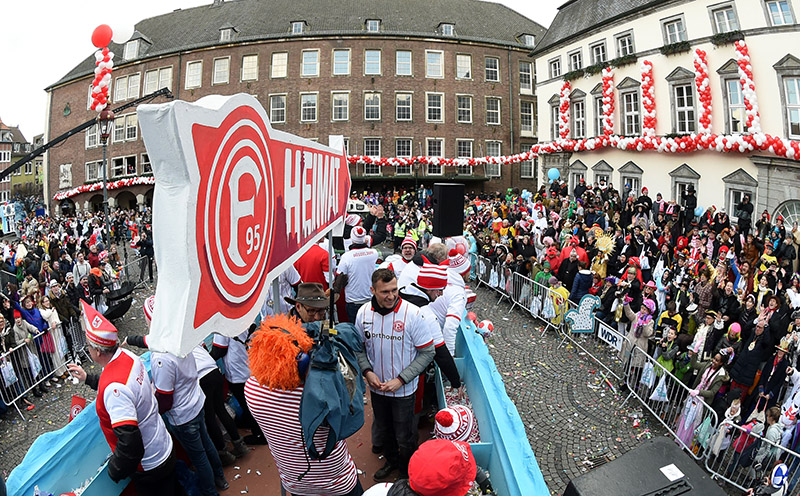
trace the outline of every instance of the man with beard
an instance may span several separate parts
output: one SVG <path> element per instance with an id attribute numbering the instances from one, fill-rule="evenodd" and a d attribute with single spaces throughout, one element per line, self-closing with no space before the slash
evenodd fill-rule
<path id="1" fill-rule="evenodd" d="M 407 265 L 412 262 L 412 260 L 417 251 L 417 244 L 412 237 L 408 232 L 400 245 L 400 253 L 389 255 L 379 267 L 380 268 L 387 268 L 393 271 L 398 278 Z"/>

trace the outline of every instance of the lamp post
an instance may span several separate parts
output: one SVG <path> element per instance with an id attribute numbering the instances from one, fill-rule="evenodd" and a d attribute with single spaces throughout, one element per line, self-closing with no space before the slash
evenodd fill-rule
<path id="1" fill-rule="evenodd" d="M 106 108 L 98 115 L 97 120 L 102 148 L 102 178 L 103 200 L 104 221 L 103 226 L 103 240 L 106 246 L 110 246 L 110 241 L 108 238 L 108 225 L 109 221 L 108 202 L 106 162 L 107 143 L 112 129 L 115 117 L 113 111 Z"/>

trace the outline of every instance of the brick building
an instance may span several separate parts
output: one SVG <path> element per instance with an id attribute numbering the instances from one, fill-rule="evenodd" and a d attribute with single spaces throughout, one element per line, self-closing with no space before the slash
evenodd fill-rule
<path id="1" fill-rule="evenodd" d="M 18 127 L 9 126 L 0 121 L 0 170 L 5 170 L 22 157 L 30 152 L 32 148 L 25 138 Z M 17 186 L 23 182 L 25 178 L 25 173 L 28 169 L 28 166 L 23 168 L 0 181 L 0 203 L 7 202 L 13 197 L 12 192 L 19 191 L 13 187 Z M 32 164 L 31 165 L 30 179 L 33 180 Z"/>
<path id="2" fill-rule="evenodd" d="M 167 86 L 178 99 L 192 101 L 210 94 L 251 93 L 263 104 L 275 128 L 326 143 L 329 135 L 343 135 L 350 155 L 472 157 L 520 153 L 536 142 L 536 125 L 533 64 L 528 55 L 536 40 L 545 32 L 541 26 L 502 5 L 474 0 L 408 1 L 402 3 L 380 0 L 357 6 L 341 0 L 326 3 L 323 11 L 318 1 L 216 1 L 211 5 L 176 11 L 138 22 L 134 36 L 123 46 L 110 46 L 116 55 L 112 86 L 113 108 Z M 447 180 L 464 181 L 468 191 L 497 190 L 513 186 L 530 187 L 536 184 L 536 167 L 529 162 L 506 167 L 396 167 L 350 166 L 355 186 L 412 185 Z M 52 207 L 100 210 L 103 196 L 98 192 L 78 193 L 76 187 L 101 180 L 101 150 L 96 128 L 90 128 L 83 140 L 73 139 L 47 153 L 45 193 Z M 94 57 L 89 57 L 49 88 L 48 137 L 55 137 L 95 116 L 88 108 Z M 147 154 L 140 136 L 135 109 L 118 114 L 108 149 L 108 178 L 114 180 L 152 174 Z M 129 207 L 151 203 L 152 185 L 140 185 L 110 190 L 110 204 Z"/>

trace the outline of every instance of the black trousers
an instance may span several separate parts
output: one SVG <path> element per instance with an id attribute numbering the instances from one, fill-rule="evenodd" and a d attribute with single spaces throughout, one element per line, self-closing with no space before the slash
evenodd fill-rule
<path id="1" fill-rule="evenodd" d="M 150 281 L 153 281 L 153 257 L 146 256 L 141 259 L 140 264 L 140 281 L 143 281 L 145 276 L 145 266 L 147 267 Z"/>
<path id="2" fill-rule="evenodd" d="M 225 430 L 233 441 L 240 439 L 240 436 L 234 420 L 228 412 L 225 406 L 223 391 L 224 385 L 224 378 L 217 368 L 204 376 L 199 380 L 201 388 L 206 396 L 204 406 L 205 421 L 207 430 L 217 450 L 223 450 L 225 447 L 225 441 L 217 420 L 218 418 Z"/>
<path id="3" fill-rule="evenodd" d="M 168 459 L 160 466 L 148 471 L 140 472 L 135 472 L 131 477 L 138 496 L 150 496 L 154 495 L 167 496 L 181 496 L 185 494 L 178 481 L 176 467 L 176 458 L 174 448 Z"/>
<path id="4" fill-rule="evenodd" d="M 373 410 L 373 421 L 376 426 L 374 441 L 383 447 L 383 453 L 386 459 L 390 464 L 399 468 L 402 478 L 407 477 L 408 465 L 411 455 L 416 451 L 418 438 L 414 411 L 415 403 L 415 394 L 403 397 L 392 397 L 370 392 L 370 396 Z"/>

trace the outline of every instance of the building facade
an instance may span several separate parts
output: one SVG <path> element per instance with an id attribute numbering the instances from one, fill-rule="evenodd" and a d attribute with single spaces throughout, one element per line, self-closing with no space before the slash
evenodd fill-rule
<path id="1" fill-rule="evenodd" d="M 510 155 L 529 149 L 536 141 L 536 106 L 531 48 L 545 29 L 502 5 L 474 0 L 448 0 L 431 4 L 415 0 L 401 4 L 384 0 L 364 4 L 362 12 L 350 13 L 352 6 L 338 1 L 326 4 L 323 12 L 317 2 L 261 2 L 254 0 L 216 1 L 211 5 L 177 11 L 139 22 L 134 37 L 123 46 L 110 46 L 116 54 L 111 93 L 113 109 L 166 86 L 178 99 L 193 101 L 210 94 L 251 93 L 262 103 L 274 128 L 326 143 L 331 135 L 344 135 L 347 154 L 375 157 L 409 157 L 413 156 L 470 157 Z M 515 186 L 530 187 L 535 184 L 536 169 L 530 162 L 503 169 L 499 166 L 451 167 L 431 166 L 382 167 L 360 164 L 350 165 L 355 187 L 407 186 L 446 180 L 465 181 L 468 191 L 497 190 Z M 103 205 L 101 192 L 81 192 L 81 186 L 98 182 L 102 178 L 101 149 L 96 127 L 87 130 L 83 140 L 72 139 L 47 153 L 45 195 L 51 207 L 99 210 Z M 96 116 L 88 107 L 94 57 L 88 58 L 49 89 L 48 138 L 55 137 Z M 118 113 L 108 147 L 108 179 L 112 181 L 152 175 L 148 155 L 140 136 L 135 108 Z M 150 204 L 153 185 L 133 185 L 110 190 L 110 204 L 130 208 Z"/>
<path id="2" fill-rule="evenodd" d="M 0 170 L 5 170 L 21 158 L 31 152 L 32 146 L 25 138 L 18 127 L 7 126 L 0 120 Z M 0 183 L 0 203 L 4 203 L 9 201 L 17 194 L 21 192 L 20 185 L 28 180 L 33 181 L 34 177 L 33 170 L 33 163 L 30 163 L 19 170 L 4 178 Z"/>
<path id="3" fill-rule="evenodd" d="M 645 127 L 651 125 L 643 91 L 643 61 L 651 62 L 655 110 L 654 136 L 668 137 L 697 136 L 709 132 L 735 140 L 737 135 L 755 135 L 758 129 L 747 126 L 750 103 L 742 85 L 735 42 L 742 39 L 748 49 L 762 133 L 790 140 L 800 140 L 800 25 L 797 21 L 800 7 L 798 0 L 664 1 L 624 0 L 600 5 L 600 0 L 575 0 L 562 6 L 548 31 L 534 50 L 536 69 L 539 119 L 538 136 L 542 142 L 560 138 L 559 119 L 567 115 L 568 140 L 603 136 L 603 68 L 610 66 L 613 74 L 613 135 L 635 138 L 647 135 Z M 677 199 L 690 183 L 697 189 L 699 206 L 725 208 L 735 218 L 734 208 L 744 194 L 750 194 L 758 212 L 782 213 L 789 223 L 800 218 L 800 163 L 763 150 L 723 152 L 705 150 L 688 153 L 628 152 L 613 147 L 589 151 L 543 155 L 539 159 L 543 171 L 556 166 L 572 188 L 582 178 L 590 183 L 605 179 L 621 190 L 627 185 L 636 191 L 647 185 L 651 197 L 660 192 L 666 200 Z M 706 53 L 709 94 L 698 90 L 697 48 Z M 560 97 L 566 79 L 570 84 L 566 102 Z M 709 128 L 702 117 L 710 112 Z"/>

